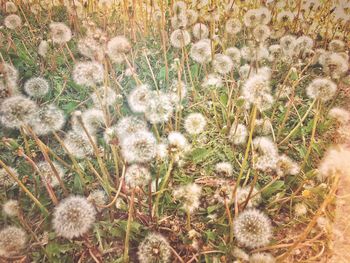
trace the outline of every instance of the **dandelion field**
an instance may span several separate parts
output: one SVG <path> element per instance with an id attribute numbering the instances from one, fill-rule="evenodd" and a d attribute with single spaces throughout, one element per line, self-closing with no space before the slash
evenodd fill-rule
<path id="1" fill-rule="evenodd" d="M 0 190 L 0 262 L 137 262 L 144 263 L 167 262 L 239 262 L 262 263 L 285 262 L 349 262 L 347 255 L 337 253 L 333 240 L 346 240 L 345 235 L 334 230 L 338 210 L 337 191 L 349 174 L 350 153 L 348 141 L 350 128 L 349 91 L 350 2 L 306 0 L 290 1 L 228 1 L 206 0 L 181 1 L 91 0 L 68 0 L 26 1 L 0 1 Z"/>

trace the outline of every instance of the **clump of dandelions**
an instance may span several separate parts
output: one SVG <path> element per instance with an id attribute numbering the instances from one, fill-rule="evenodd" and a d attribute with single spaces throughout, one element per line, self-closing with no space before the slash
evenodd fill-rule
<path id="1" fill-rule="evenodd" d="M 53 216 L 53 227 L 58 236 L 61 236 L 65 238 L 70 239 L 81 236 L 89 231 L 92 225 L 95 221 L 96 212 L 93 206 L 85 197 L 79 196 L 71 196 L 62 200 L 55 209 Z"/>
<path id="2" fill-rule="evenodd" d="M 156 140 L 154 136 L 151 132 L 145 131 L 138 131 L 138 132 L 131 134 L 124 139 L 121 143 L 121 150 L 123 158 L 129 163 L 143 163 L 151 161 L 155 157 L 156 151 Z"/>
<path id="3" fill-rule="evenodd" d="M 59 182 L 53 170 L 48 162 L 44 161 L 37 163 L 38 171 L 43 178 L 41 179 L 45 180 L 45 182 L 49 184 L 53 187 L 55 187 L 59 185 Z M 57 172 L 58 176 L 62 179 L 65 173 L 61 165 L 58 163 L 54 161 L 52 164 Z"/>
<path id="4" fill-rule="evenodd" d="M 17 200 L 9 199 L 3 205 L 3 211 L 6 215 L 11 217 L 18 216 L 20 211 L 19 204 Z"/>
<path id="5" fill-rule="evenodd" d="M 103 80 L 104 75 L 104 71 L 103 67 L 100 63 L 92 61 L 87 61 L 89 62 L 79 62 L 75 64 L 73 69 L 72 76 L 73 79 L 76 84 L 85 86 L 90 87 L 102 82 Z"/>
<path id="6" fill-rule="evenodd" d="M 328 79 L 324 78 L 319 78 L 315 79 L 307 86 L 306 91 L 308 97 L 314 99 L 318 99 L 324 102 L 327 101 L 332 98 L 335 94 L 337 89 L 337 85 L 332 81 Z"/>
<path id="7" fill-rule="evenodd" d="M 146 109 L 148 104 L 151 97 L 151 92 L 148 85 L 140 85 L 133 89 L 128 96 L 128 104 L 131 110 L 135 113 L 140 113 L 145 112 Z"/>
<path id="8" fill-rule="evenodd" d="M 49 105 L 45 105 L 40 107 L 40 108 L 33 117 L 30 123 L 34 132 L 38 135 L 46 135 L 52 132 L 58 131 L 59 130 L 64 126 L 65 122 L 65 117 L 63 111 L 58 108 L 54 105 L 50 104 Z"/>
<path id="9" fill-rule="evenodd" d="M 142 119 L 136 116 L 127 116 L 122 118 L 118 121 L 118 122 L 115 127 L 116 134 L 118 137 L 120 141 L 121 141 L 129 135 L 141 130 L 146 130 L 147 128 L 147 122 Z"/>
<path id="10" fill-rule="evenodd" d="M 8 15 L 4 20 L 4 24 L 7 28 L 12 30 L 16 29 L 21 26 L 22 22 L 21 18 L 18 15 L 14 14 L 10 14 L 12 15 Z"/>
<path id="11" fill-rule="evenodd" d="M 11 187 L 16 182 L 13 179 L 4 168 L 1 168 L 0 171 L 0 186 L 7 187 Z M 17 170 L 11 167 L 9 167 L 9 169 L 12 173 L 14 175 L 18 177 L 18 175 Z"/>
<path id="12" fill-rule="evenodd" d="M 247 209 L 240 213 L 238 217 L 234 221 L 234 233 L 236 238 L 238 242 L 246 247 L 250 248 L 254 248 L 261 247 L 268 244 L 272 236 L 272 228 L 270 220 L 264 213 L 256 209 Z"/>
<path id="13" fill-rule="evenodd" d="M 180 186 L 173 191 L 173 195 L 176 200 L 181 200 L 182 208 L 190 213 L 191 213 L 198 208 L 200 204 L 200 200 L 201 192 L 202 190 L 200 186 L 194 183 L 193 183 L 182 186 Z"/>
<path id="14" fill-rule="evenodd" d="M 42 97 L 48 93 L 49 89 L 49 84 L 47 80 L 43 78 L 39 77 L 33 77 L 26 81 L 26 82 L 24 85 L 24 91 L 30 96 L 36 98 Z"/>
<path id="15" fill-rule="evenodd" d="M 263 253 L 256 253 L 252 254 L 249 258 L 249 263 L 275 263 L 276 261 L 276 260 L 270 253 L 266 253 L 262 252 Z"/>
<path id="16" fill-rule="evenodd" d="M 195 135 L 199 134 L 204 131 L 204 129 L 206 125 L 206 120 L 204 116 L 200 113 L 190 113 L 185 119 L 184 123 L 184 127 L 188 134 Z"/>
<path id="17" fill-rule="evenodd" d="M 151 177 L 149 169 L 144 166 L 137 164 L 133 164 L 127 168 L 125 174 L 125 183 L 131 188 L 139 187 L 143 187 L 147 185 L 151 179 Z"/>
<path id="18" fill-rule="evenodd" d="M 12 256 L 18 254 L 25 246 L 27 240 L 27 236 L 25 232 L 21 229 L 17 227 L 13 226 L 7 226 L 0 231 L 0 256 Z"/>
<path id="19" fill-rule="evenodd" d="M 19 128 L 23 125 L 27 124 L 33 116 L 37 111 L 37 107 L 36 103 L 29 99 L 23 96 L 19 95 L 17 96 L 13 96 L 8 98 L 3 101 L 0 107 L 1 122 L 5 127 L 12 128 Z"/>
<path id="20" fill-rule="evenodd" d="M 52 42 L 55 43 L 59 44 L 63 44 L 71 40 L 72 36 L 72 32 L 71 32 L 70 28 L 63 23 L 59 22 L 53 22 L 49 25 L 51 36 Z"/>
<path id="21" fill-rule="evenodd" d="M 167 240 L 161 234 L 155 233 L 149 233 L 145 238 L 140 244 L 138 247 L 138 251 L 137 253 L 140 263 L 147 263 L 160 262 L 165 263 L 170 262 L 171 256 L 171 251 L 170 246 Z"/>

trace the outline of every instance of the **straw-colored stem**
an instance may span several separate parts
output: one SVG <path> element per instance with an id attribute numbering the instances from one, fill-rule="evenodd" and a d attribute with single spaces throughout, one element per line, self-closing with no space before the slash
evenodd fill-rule
<path id="1" fill-rule="evenodd" d="M 127 263 L 128 261 L 129 263 L 129 244 L 131 228 L 131 224 L 133 219 L 133 211 L 134 203 L 135 189 L 133 189 L 131 195 L 128 214 L 128 219 L 127 223 L 125 240 L 124 247 L 123 262 Z"/>

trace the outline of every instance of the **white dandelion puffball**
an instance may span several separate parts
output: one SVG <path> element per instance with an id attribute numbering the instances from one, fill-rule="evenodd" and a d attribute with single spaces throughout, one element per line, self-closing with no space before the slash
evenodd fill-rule
<path id="1" fill-rule="evenodd" d="M 245 125 L 241 124 L 236 124 L 234 123 L 230 129 L 229 140 L 233 142 L 233 144 L 238 145 L 244 144 L 246 142 L 248 135 L 248 131 Z"/>
<path id="2" fill-rule="evenodd" d="M 35 77 L 26 81 L 26 82 L 24 85 L 24 91 L 30 96 L 35 98 L 42 97 L 48 93 L 50 87 L 48 81 L 43 78 L 39 77 Z"/>
<path id="3" fill-rule="evenodd" d="M 146 236 L 146 237 L 140 244 L 138 247 L 138 251 L 137 253 L 140 263 L 148 263 L 159 262 L 166 263 L 170 262 L 171 256 L 171 251 L 170 246 L 167 240 L 161 234 L 155 233 L 151 233 Z"/>
<path id="4" fill-rule="evenodd" d="M 73 70 L 72 75 L 73 81 L 79 85 L 80 85 L 89 87 L 94 86 L 102 82 L 103 80 L 104 74 L 104 70 L 103 65 L 97 62 L 89 61 L 87 62 L 79 62 L 75 64 Z"/>
<path id="5" fill-rule="evenodd" d="M 159 92 L 158 94 L 156 93 L 152 94 L 145 111 L 145 116 L 148 121 L 153 124 L 158 123 L 163 123 L 169 121 L 169 120 L 172 116 L 174 111 L 174 106 L 170 95 L 166 93 Z"/>
<path id="6" fill-rule="evenodd" d="M 58 131 L 59 130 L 64 126 L 65 122 L 65 117 L 63 111 L 58 108 L 54 105 L 50 104 L 40 107 L 40 108 L 33 117 L 30 123 L 32 126 L 34 132 L 38 135 L 46 135 L 52 132 Z"/>
<path id="7" fill-rule="evenodd" d="M 0 256 L 10 256 L 18 254 L 25 246 L 26 245 L 27 237 L 26 233 L 21 229 L 17 227 L 13 226 L 7 226 L 0 231 Z"/>
<path id="8" fill-rule="evenodd" d="M 43 178 L 41 179 L 43 180 L 47 183 L 51 185 L 53 187 L 55 187 L 59 185 L 59 181 L 56 176 L 55 173 L 48 162 L 44 161 L 37 163 L 38 171 Z M 59 163 L 55 162 L 51 162 L 54 167 L 60 179 L 61 178 L 62 179 L 64 175 L 64 171 L 62 167 Z"/>
<path id="9" fill-rule="evenodd" d="M 78 131 L 72 130 L 68 132 L 67 133 L 63 142 L 69 152 L 74 156 L 79 159 L 84 158 L 92 154 L 93 154 L 93 148 L 86 134 L 81 131 Z M 93 141 L 94 140 L 96 138 L 92 137 Z"/>
<path id="10" fill-rule="evenodd" d="M 269 243 L 272 236 L 272 228 L 270 220 L 264 213 L 256 209 L 247 209 L 242 211 L 234 221 L 234 233 L 237 241 L 246 247 L 251 248 L 255 248 L 264 246 Z"/>
<path id="11" fill-rule="evenodd" d="M 220 162 L 215 165 L 215 172 L 226 177 L 231 177 L 233 173 L 233 167 L 231 163 L 227 162 Z"/>
<path id="12" fill-rule="evenodd" d="M 125 183 L 131 188 L 139 187 L 143 187 L 147 185 L 150 181 L 151 179 L 150 170 L 145 167 L 141 165 L 137 164 L 133 164 L 127 168 L 125 174 Z"/>
<path id="13" fill-rule="evenodd" d="M 180 186 L 173 191 L 173 195 L 176 200 L 180 200 L 182 205 L 183 209 L 191 213 L 195 211 L 200 205 L 200 198 L 202 190 L 202 189 L 199 185 L 194 183 L 190 183 L 190 184 Z"/>
<path id="14" fill-rule="evenodd" d="M 3 205 L 3 212 L 8 216 L 15 217 L 13 216 L 18 216 L 20 212 L 20 209 L 19 204 L 17 200 L 9 199 Z"/>
<path id="15" fill-rule="evenodd" d="M 121 63 L 123 62 L 125 58 L 125 54 L 127 54 L 131 49 L 131 45 L 127 38 L 123 36 L 117 36 L 113 38 L 107 43 L 107 54 L 113 62 L 117 63 Z"/>
<path id="16" fill-rule="evenodd" d="M 138 131 L 124 138 L 121 144 L 121 150 L 123 158 L 129 163 L 146 163 L 150 161 L 155 157 L 156 151 L 156 140 L 154 136 L 151 132 L 145 131 Z"/>
<path id="17" fill-rule="evenodd" d="M 222 54 L 216 54 L 212 63 L 215 71 L 223 75 L 228 74 L 233 68 L 233 64 L 232 60 L 229 56 Z"/>
<path id="18" fill-rule="evenodd" d="M 38 108 L 35 102 L 23 96 L 19 95 L 17 96 L 13 96 L 3 100 L 0 106 L 0 110 L 1 122 L 5 127 L 12 128 L 19 128 L 23 125 L 27 124 L 38 110 Z"/>
<path id="19" fill-rule="evenodd" d="M 128 98 L 128 104 L 131 110 L 135 113 L 140 113 L 145 112 L 146 109 L 148 104 L 151 97 L 151 90 L 150 90 L 148 85 L 140 85 L 135 88 L 129 93 Z"/>
<path id="20" fill-rule="evenodd" d="M 63 44 L 71 40 L 72 36 L 72 32 L 71 32 L 70 28 L 63 23 L 59 22 L 53 22 L 49 25 L 51 36 L 51 40 L 52 38 L 53 43 L 62 44 Z"/>
<path id="21" fill-rule="evenodd" d="M 211 46 L 209 41 L 203 40 L 201 40 L 192 45 L 192 46 L 190 50 L 190 57 L 195 61 L 201 64 L 203 64 L 207 63 L 211 61 Z"/>
<path id="22" fill-rule="evenodd" d="M 200 113 L 191 113 L 185 118 L 184 127 L 187 132 L 192 135 L 201 134 L 199 133 L 203 132 L 206 125 L 206 120 L 204 116 Z"/>
<path id="23" fill-rule="evenodd" d="M 318 78 L 316 79 L 315 79 L 307 86 L 306 91 L 308 97 L 314 99 L 318 99 L 324 102 L 330 100 L 335 94 L 337 89 L 337 85 L 332 81 L 328 79 L 324 78 Z"/>
<path id="24" fill-rule="evenodd" d="M 53 216 L 53 222 L 52 220 L 53 227 L 58 236 L 61 236 L 65 238 L 70 239 L 81 236 L 89 231 L 95 221 L 96 212 L 93 206 L 85 197 L 79 196 L 71 196 L 62 200 L 55 209 Z"/>
<path id="25" fill-rule="evenodd" d="M 256 253 L 252 254 L 249 258 L 249 263 L 275 263 L 276 261 L 276 259 L 269 253 L 261 252 L 263 253 Z"/>
<path id="26" fill-rule="evenodd" d="M 8 15 L 4 20 L 4 25 L 8 28 L 12 30 L 14 30 L 21 26 L 22 22 L 21 18 L 18 15 L 14 14 L 10 14 L 12 15 Z"/>
<path id="27" fill-rule="evenodd" d="M 16 183 L 12 176 L 3 168 L 1 168 L 0 171 L 0 186 L 5 187 L 10 187 Z M 18 177 L 18 173 L 16 169 L 11 167 L 9 167 L 10 172 L 17 177 Z"/>
<path id="28" fill-rule="evenodd" d="M 188 31 L 180 29 L 176 29 L 178 30 L 173 31 L 170 37 L 170 41 L 172 46 L 173 46 L 176 48 L 180 48 L 184 47 L 190 43 L 191 39 L 191 37 Z"/>
<path id="29" fill-rule="evenodd" d="M 209 34 L 209 32 L 208 28 L 205 24 L 199 23 L 198 23 L 194 25 L 192 31 L 193 32 L 193 36 L 197 39 L 203 39 L 208 38 Z"/>

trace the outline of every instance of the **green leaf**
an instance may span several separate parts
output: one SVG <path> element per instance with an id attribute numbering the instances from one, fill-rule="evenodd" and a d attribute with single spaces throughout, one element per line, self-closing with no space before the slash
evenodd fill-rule
<path id="1" fill-rule="evenodd" d="M 268 198 L 272 196 L 275 193 L 281 191 L 284 187 L 284 181 L 280 180 L 278 180 L 275 182 L 269 187 L 264 191 L 263 190 L 262 194 L 264 198 Z"/>
<path id="2" fill-rule="evenodd" d="M 191 155 L 191 158 L 194 163 L 199 163 L 206 159 L 210 154 L 212 152 L 208 149 L 202 148 L 198 148 L 194 150 Z"/>
<path id="3" fill-rule="evenodd" d="M 226 93 L 221 95 L 220 96 L 220 100 L 223 105 L 227 105 L 228 99 L 228 97 Z"/>

